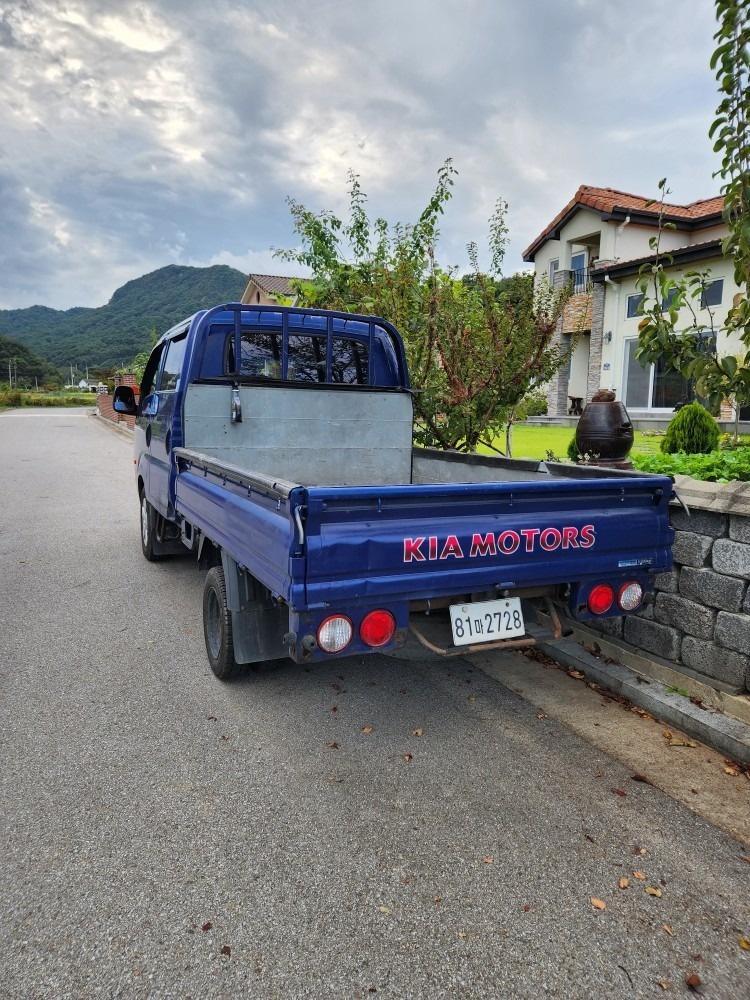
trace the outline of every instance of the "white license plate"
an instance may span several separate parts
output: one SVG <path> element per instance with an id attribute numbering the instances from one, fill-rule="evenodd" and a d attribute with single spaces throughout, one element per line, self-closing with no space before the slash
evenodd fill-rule
<path id="1" fill-rule="evenodd" d="M 454 645 L 468 645 L 501 640 L 525 635 L 525 629 L 520 598 L 506 598 L 496 600 L 455 605 L 449 607 Z"/>

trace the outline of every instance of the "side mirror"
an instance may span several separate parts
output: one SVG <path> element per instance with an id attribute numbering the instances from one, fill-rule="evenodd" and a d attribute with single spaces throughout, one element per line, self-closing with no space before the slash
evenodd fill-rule
<path id="1" fill-rule="evenodd" d="M 131 386 L 119 386 L 115 388 L 113 399 L 113 409 L 115 412 L 127 415 L 136 415 L 137 410 L 134 391 Z"/>

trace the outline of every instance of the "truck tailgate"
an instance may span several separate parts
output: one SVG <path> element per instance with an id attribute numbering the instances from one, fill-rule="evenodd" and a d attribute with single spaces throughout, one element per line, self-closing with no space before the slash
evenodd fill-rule
<path id="1" fill-rule="evenodd" d="M 670 569 L 672 536 L 667 509 L 673 486 L 667 477 L 656 476 L 645 478 L 608 478 L 603 480 L 472 484 L 346 488 L 307 488 L 305 525 L 306 545 L 305 595 L 308 606 L 347 600 L 394 600 L 446 596 L 500 587 L 581 581 L 596 577 L 616 578 L 638 570 L 660 572 Z"/>

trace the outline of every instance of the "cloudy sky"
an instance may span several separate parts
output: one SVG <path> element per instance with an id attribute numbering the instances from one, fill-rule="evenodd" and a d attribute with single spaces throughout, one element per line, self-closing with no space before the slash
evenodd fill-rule
<path id="1" fill-rule="evenodd" d="M 713 0 L 209 0 L 0 0 L 0 308 L 100 306 L 126 281 L 168 264 L 227 264 L 245 271 L 290 274 L 294 269 L 274 259 L 269 248 L 295 246 L 287 196 L 311 208 L 345 213 L 348 170 L 359 173 L 371 215 L 402 222 L 415 220 L 429 199 L 441 163 L 450 156 L 459 174 L 443 221 L 439 255 L 442 263 L 467 266 L 465 244 L 486 241 L 487 220 L 498 197 L 508 200 L 510 236 L 505 272 L 522 267 L 521 252 L 585 182 L 650 196 L 667 175 L 674 202 L 684 203 L 718 194 L 717 159 L 706 136 L 718 99 L 709 64 L 715 28 Z"/>

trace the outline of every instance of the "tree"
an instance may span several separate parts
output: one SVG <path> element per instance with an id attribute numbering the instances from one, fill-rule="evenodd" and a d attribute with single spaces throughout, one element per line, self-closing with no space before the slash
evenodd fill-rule
<path id="1" fill-rule="evenodd" d="M 750 65 L 750 0 L 715 0 L 719 28 L 714 36 L 717 46 L 710 61 L 723 95 L 708 135 L 715 139 L 714 151 L 722 153 L 721 175 L 724 200 L 723 217 L 730 231 L 722 246 L 724 255 L 733 261 L 735 282 L 740 289 L 739 299 L 732 307 L 723 326 L 717 326 L 714 312 L 705 305 L 712 274 L 706 270 L 688 271 L 679 279 L 667 270 L 674 258 L 660 250 L 661 233 L 672 224 L 663 222 L 664 197 L 669 193 L 665 179 L 660 181 L 661 203 L 658 234 L 649 242 L 655 259 L 641 268 L 638 286 L 644 296 L 637 358 L 645 365 L 662 359 L 666 368 L 680 372 L 715 412 L 725 398 L 735 401 L 735 442 L 738 438 L 739 408 L 750 404 L 750 304 L 747 293 L 750 276 L 750 88 L 748 84 Z M 689 322 L 679 330 L 680 310 L 687 307 Z M 702 306 L 700 317 L 695 306 Z"/>
<path id="2" fill-rule="evenodd" d="M 500 198 L 491 217 L 489 234 L 490 274 L 480 271 L 476 243 L 467 245 L 471 274 L 459 280 L 455 268 L 443 268 L 437 263 L 438 220 L 450 198 L 456 172 L 449 158 L 438 171 L 437 186 L 416 223 L 390 225 L 382 218 L 370 221 L 358 174 L 349 171 L 349 218 L 346 223 L 327 210 L 316 214 L 291 198 L 289 204 L 300 246 L 297 250 L 275 250 L 276 257 L 310 268 L 312 279 L 298 283 L 302 304 L 382 316 L 393 322 L 403 336 L 415 389 L 415 438 L 420 445 L 471 451 L 481 442 L 491 446 L 508 412 L 536 383 L 547 381 L 567 359 L 569 351 L 551 340 L 566 297 L 547 288 L 535 293 L 530 275 L 499 280 L 507 242 L 506 205 Z"/>

